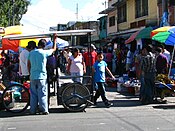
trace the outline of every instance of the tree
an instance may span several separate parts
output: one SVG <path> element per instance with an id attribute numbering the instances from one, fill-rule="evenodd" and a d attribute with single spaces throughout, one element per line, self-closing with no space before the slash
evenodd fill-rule
<path id="1" fill-rule="evenodd" d="M 13 25 L 19 25 L 20 23 L 21 17 L 22 19 L 22 15 L 26 13 L 29 5 L 30 5 L 30 0 L 0 0 L 0 26 L 5 27 Z"/>

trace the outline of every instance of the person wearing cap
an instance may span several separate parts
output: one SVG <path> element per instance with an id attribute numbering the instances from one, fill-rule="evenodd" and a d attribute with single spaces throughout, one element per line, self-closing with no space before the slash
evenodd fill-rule
<path id="1" fill-rule="evenodd" d="M 27 47 L 26 45 L 26 49 L 25 49 L 20 53 L 19 58 L 19 72 L 22 77 L 21 83 L 22 82 L 23 84 L 23 79 L 25 81 L 29 80 L 29 73 L 27 67 L 28 60 L 29 52 L 35 48 L 36 48 L 36 42 L 34 41 L 29 41 Z"/>
<path id="2" fill-rule="evenodd" d="M 41 39 L 38 43 L 38 49 L 33 50 L 29 53 L 28 62 L 28 68 L 30 75 L 30 113 L 32 114 L 36 114 L 37 112 L 36 113 L 38 106 L 39 103 L 39 108 L 40 114 L 47 115 L 49 114 L 48 107 L 48 95 L 47 76 L 47 72 L 46 68 L 47 58 L 48 57 L 55 51 L 56 51 L 56 33 L 54 36 L 54 44 L 53 48 L 48 50 L 44 50 L 44 48 L 46 44 L 47 43 L 45 39 Z"/>
<path id="3" fill-rule="evenodd" d="M 97 52 L 95 51 L 96 49 L 95 45 L 91 44 L 90 52 L 89 50 L 83 54 L 84 59 L 86 68 L 86 73 L 84 74 L 88 76 L 92 75 L 91 72 L 92 67 L 96 61 L 97 59 Z M 88 79 L 84 79 L 83 83 L 87 83 L 88 81 Z"/>

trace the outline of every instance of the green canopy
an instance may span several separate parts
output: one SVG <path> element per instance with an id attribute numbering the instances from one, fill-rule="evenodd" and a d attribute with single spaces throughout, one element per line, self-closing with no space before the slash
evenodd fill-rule
<path id="1" fill-rule="evenodd" d="M 154 29 L 151 27 L 147 27 L 139 31 L 138 35 L 137 33 L 136 39 L 140 39 L 145 38 L 150 39 L 151 37 L 151 31 Z"/>

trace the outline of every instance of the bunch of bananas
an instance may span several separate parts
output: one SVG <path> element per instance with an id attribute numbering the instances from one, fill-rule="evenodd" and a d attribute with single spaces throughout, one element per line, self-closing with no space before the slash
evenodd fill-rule
<path id="1" fill-rule="evenodd" d="M 174 80 L 169 79 L 167 74 L 158 74 L 156 78 L 156 81 L 159 81 L 166 84 L 174 84 L 175 83 Z"/>

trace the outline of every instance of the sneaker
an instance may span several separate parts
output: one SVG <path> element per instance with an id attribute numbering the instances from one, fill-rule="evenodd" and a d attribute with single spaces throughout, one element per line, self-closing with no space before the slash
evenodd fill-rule
<path id="1" fill-rule="evenodd" d="M 108 102 L 104 104 L 106 105 L 105 106 L 108 108 L 112 106 L 112 103 Z"/>
<path id="2" fill-rule="evenodd" d="M 38 114 L 43 115 L 48 115 L 50 113 L 48 112 L 41 112 Z"/>

